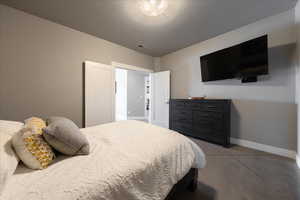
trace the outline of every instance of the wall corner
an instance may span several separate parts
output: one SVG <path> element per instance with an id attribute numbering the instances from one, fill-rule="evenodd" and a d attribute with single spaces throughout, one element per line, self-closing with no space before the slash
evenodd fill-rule
<path id="1" fill-rule="evenodd" d="M 160 57 L 154 57 L 154 70 L 155 72 L 159 72 L 161 70 Z"/>

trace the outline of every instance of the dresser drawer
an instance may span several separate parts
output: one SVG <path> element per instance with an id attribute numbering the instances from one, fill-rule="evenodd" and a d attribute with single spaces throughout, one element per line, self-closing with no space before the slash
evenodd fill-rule
<path id="1" fill-rule="evenodd" d="M 184 110 L 186 107 L 186 103 L 183 101 L 174 101 L 176 102 L 172 102 L 172 105 L 173 109 L 180 109 Z"/>
<path id="2" fill-rule="evenodd" d="M 213 112 L 198 110 L 193 110 L 192 112 L 192 116 L 193 120 L 198 121 L 204 120 L 207 119 L 217 120 L 222 121 L 224 117 L 223 116 L 224 114 L 220 112 Z"/>
<path id="3" fill-rule="evenodd" d="M 210 112 L 222 112 L 224 111 L 224 107 L 223 104 L 215 103 L 194 103 L 192 107 L 193 110 L 198 110 Z"/>
<path id="4" fill-rule="evenodd" d="M 186 110 L 175 110 L 173 114 L 173 116 L 172 116 L 174 121 L 191 121 L 192 119 L 192 113 L 190 111 Z"/>
<path id="5" fill-rule="evenodd" d="M 172 130 L 174 130 L 184 134 L 188 134 L 192 133 L 193 128 L 192 127 L 192 123 L 187 122 L 183 122 L 173 121 L 172 126 Z"/>
<path id="6" fill-rule="evenodd" d="M 186 100 L 184 101 L 173 101 L 172 104 L 172 108 L 175 109 L 180 109 L 184 110 L 193 108 L 193 105 L 192 105 L 190 100 Z"/>
<path id="7" fill-rule="evenodd" d="M 207 129 L 214 133 L 223 133 L 224 126 L 222 122 L 212 120 L 208 119 L 200 121 L 193 121 L 193 129 L 197 131 L 205 130 Z"/>
<path id="8" fill-rule="evenodd" d="M 191 111 L 186 109 L 177 109 L 173 111 L 173 115 L 190 116 L 191 116 Z"/>

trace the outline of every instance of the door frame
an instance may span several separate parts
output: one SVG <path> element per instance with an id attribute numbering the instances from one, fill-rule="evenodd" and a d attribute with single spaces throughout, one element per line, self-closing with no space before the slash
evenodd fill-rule
<path id="1" fill-rule="evenodd" d="M 117 68 L 131 70 L 145 72 L 152 73 L 155 71 L 153 70 L 144 68 L 131 65 L 126 64 L 113 61 L 112 60 L 111 65 L 115 68 Z"/>
<path id="2" fill-rule="evenodd" d="M 115 69 L 120 68 L 118 69 L 122 69 L 134 71 L 144 72 L 149 74 L 149 79 L 150 79 L 151 73 L 154 73 L 154 70 L 144 68 L 136 66 L 126 64 L 113 61 L 112 60 L 111 64 L 114 68 Z M 152 96 L 151 98 L 152 94 L 151 95 L 152 91 L 152 88 L 150 91 L 150 107 L 148 119 L 150 122 L 151 118 L 151 106 Z M 115 115 L 115 119 L 116 121 L 116 117 Z M 115 107 L 116 109 L 116 104 Z"/>

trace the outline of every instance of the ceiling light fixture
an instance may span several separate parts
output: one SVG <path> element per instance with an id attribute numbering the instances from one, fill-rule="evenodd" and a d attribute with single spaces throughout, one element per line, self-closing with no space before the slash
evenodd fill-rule
<path id="1" fill-rule="evenodd" d="M 165 12 L 168 7 L 168 4 L 167 0 L 140 0 L 140 7 L 143 13 L 148 16 L 158 16 Z"/>

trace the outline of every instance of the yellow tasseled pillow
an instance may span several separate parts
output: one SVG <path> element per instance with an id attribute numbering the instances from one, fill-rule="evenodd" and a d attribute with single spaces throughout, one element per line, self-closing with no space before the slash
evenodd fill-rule
<path id="1" fill-rule="evenodd" d="M 42 129 L 46 127 L 46 124 L 44 120 L 40 118 L 35 117 L 31 117 L 31 118 L 25 120 L 25 125 L 26 127 L 30 127 L 34 129 L 32 130 L 34 130 L 36 134 L 41 134 L 43 133 Z"/>
<path id="2" fill-rule="evenodd" d="M 12 139 L 12 144 L 18 156 L 23 162 L 26 166 L 32 169 L 43 169 L 47 167 L 53 160 L 55 157 L 55 155 L 51 148 L 44 140 L 41 134 L 37 134 L 35 130 L 31 127 L 24 127 L 24 128 L 14 135 Z"/>

